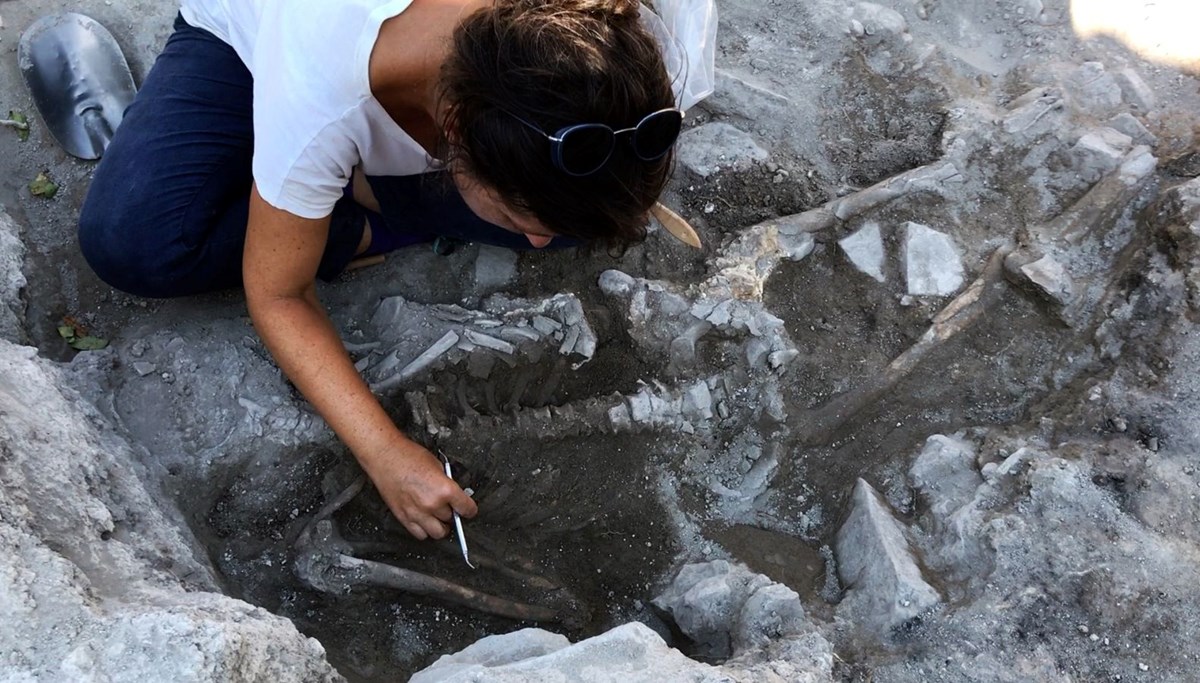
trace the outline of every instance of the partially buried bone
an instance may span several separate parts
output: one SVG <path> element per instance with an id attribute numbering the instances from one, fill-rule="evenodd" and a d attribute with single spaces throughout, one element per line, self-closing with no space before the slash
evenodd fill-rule
<path id="1" fill-rule="evenodd" d="M 546 596 L 547 605 L 528 604 L 491 595 L 448 580 L 374 560 L 360 558 L 357 554 L 394 552 L 396 548 L 384 543 L 347 541 L 338 534 L 332 515 L 356 497 L 365 486 L 366 478 L 360 477 L 323 507 L 306 526 L 295 543 L 297 555 L 294 565 L 300 579 L 317 590 L 333 593 L 344 593 L 357 586 L 373 586 L 433 597 L 486 613 L 521 621 L 558 622 L 570 627 L 577 627 L 587 620 L 587 612 L 567 590 L 544 577 L 509 567 L 487 555 L 475 555 L 474 559 L 482 567 L 491 569 Z"/>
<path id="2" fill-rule="evenodd" d="M 934 317 L 932 324 L 915 344 L 895 358 L 883 371 L 874 375 L 862 385 L 837 397 L 816 409 L 801 412 L 793 416 L 790 421 L 801 442 L 808 445 L 827 444 L 840 428 L 895 387 L 917 367 L 931 352 L 942 347 L 947 340 L 970 328 L 999 297 L 1004 288 L 1002 275 L 1004 259 L 1011 251 L 1011 247 L 1003 247 L 996 250 L 989 259 L 982 274 L 960 295 L 954 299 Z"/>

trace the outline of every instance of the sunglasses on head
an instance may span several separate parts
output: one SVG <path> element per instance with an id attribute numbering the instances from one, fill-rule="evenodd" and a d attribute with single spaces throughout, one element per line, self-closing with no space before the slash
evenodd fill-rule
<path id="1" fill-rule="evenodd" d="M 614 129 L 607 125 L 596 123 L 575 124 L 561 128 L 552 135 L 521 117 L 506 111 L 512 117 L 527 127 L 547 138 L 550 142 L 552 162 L 557 169 L 571 176 L 587 176 L 595 173 L 605 166 L 615 150 L 618 137 L 628 135 L 631 148 L 636 157 L 644 161 L 654 161 L 662 158 L 671 150 L 681 131 L 683 112 L 674 108 L 667 108 L 648 114 L 632 127 L 621 129 Z"/>

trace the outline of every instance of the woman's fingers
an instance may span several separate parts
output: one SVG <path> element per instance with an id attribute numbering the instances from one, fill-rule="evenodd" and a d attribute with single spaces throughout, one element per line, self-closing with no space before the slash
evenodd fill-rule
<path id="1" fill-rule="evenodd" d="M 472 518 L 477 514 L 478 510 L 476 502 L 461 489 L 457 488 L 451 497 L 449 502 L 454 511 L 463 517 L 468 518 Z"/>
<path id="2" fill-rule="evenodd" d="M 420 524 L 413 522 L 405 522 L 404 525 L 408 532 L 417 540 L 425 540 L 428 536 L 427 534 Z"/>
<path id="3" fill-rule="evenodd" d="M 446 524 L 436 518 L 430 517 L 422 521 L 423 530 L 429 538 L 436 539 L 443 539 L 448 533 L 448 528 Z"/>

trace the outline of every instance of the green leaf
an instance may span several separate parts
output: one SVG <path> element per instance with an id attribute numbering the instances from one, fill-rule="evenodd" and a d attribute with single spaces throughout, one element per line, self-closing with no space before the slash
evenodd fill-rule
<path id="1" fill-rule="evenodd" d="M 75 338 L 76 334 L 74 327 L 69 325 L 62 325 L 57 328 L 59 335 L 63 338 L 69 340 Z"/>
<path id="2" fill-rule="evenodd" d="M 44 172 L 39 174 L 29 185 L 29 189 L 32 195 L 48 199 L 52 199 L 58 191 L 59 186 L 49 179 L 49 178 Z"/>
<path id="3" fill-rule="evenodd" d="M 10 110 L 7 117 L 18 124 L 17 131 L 19 140 L 23 142 L 29 139 L 30 129 L 27 117 L 21 112 Z"/>
<path id="4" fill-rule="evenodd" d="M 92 336 L 76 337 L 68 341 L 69 345 L 73 348 L 79 350 L 97 350 L 105 348 L 108 344 L 107 340 Z"/>

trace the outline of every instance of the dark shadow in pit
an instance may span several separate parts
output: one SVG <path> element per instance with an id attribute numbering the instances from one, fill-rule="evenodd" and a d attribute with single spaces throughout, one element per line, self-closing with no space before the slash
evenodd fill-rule
<path id="1" fill-rule="evenodd" d="M 566 633 L 572 639 L 591 636 L 615 625 L 617 615 L 639 600 L 646 602 L 679 551 L 673 528 L 657 498 L 650 465 L 667 457 L 671 437 L 653 434 L 607 438 L 574 437 L 512 442 L 495 433 L 453 435 L 438 445 L 461 461 L 461 482 L 474 488 L 481 515 L 466 523 L 466 537 L 471 547 L 567 587 L 592 616 L 580 628 L 569 630 L 557 624 L 534 624 L 493 617 L 442 602 L 385 589 L 356 588 L 341 596 L 322 593 L 301 582 L 293 573 L 294 541 L 313 513 L 313 492 L 340 490 L 359 473 L 348 457 L 308 470 L 304 481 L 294 482 L 298 508 L 274 517 L 231 526 L 218 506 L 210 516 L 213 556 L 234 595 L 293 620 L 301 631 L 320 640 L 338 670 L 352 681 L 403 680 L 442 654 L 458 650 L 484 636 L 535 626 Z M 445 579 L 508 599 L 535 602 L 540 596 L 492 571 L 467 568 L 454 541 L 416 542 L 403 532 L 373 489 L 366 490 L 335 516 L 344 539 L 372 543 L 371 558 Z M 253 496 L 255 492 L 233 483 L 229 496 Z"/>

